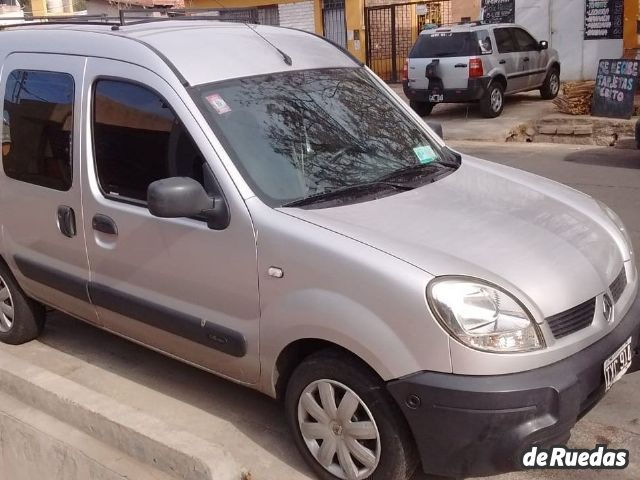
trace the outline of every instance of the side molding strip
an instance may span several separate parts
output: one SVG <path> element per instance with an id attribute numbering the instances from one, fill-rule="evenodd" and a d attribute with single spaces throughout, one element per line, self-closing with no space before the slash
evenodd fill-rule
<path id="1" fill-rule="evenodd" d="M 26 277 L 32 280 L 84 301 L 90 302 L 88 291 L 88 282 L 80 278 L 41 264 L 20 256 L 15 256 L 14 260 L 21 273 Z"/>
<path id="2" fill-rule="evenodd" d="M 89 286 L 89 294 L 93 304 L 144 323 L 151 326 L 236 357 L 242 357 L 246 355 L 247 349 L 246 341 L 243 335 L 235 331 L 222 326 L 216 325 L 201 319 L 108 287 L 91 282 Z"/>
<path id="3" fill-rule="evenodd" d="M 94 283 L 41 264 L 20 256 L 15 256 L 14 260 L 19 270 L 25 277 L 74 297 L 136 320 L 151 326 L 238 358 L 245 356 L 247 352 L 247 345 L 244 336 L 239 332 L 175 310 L 162 306 L 112 288 Z"/>

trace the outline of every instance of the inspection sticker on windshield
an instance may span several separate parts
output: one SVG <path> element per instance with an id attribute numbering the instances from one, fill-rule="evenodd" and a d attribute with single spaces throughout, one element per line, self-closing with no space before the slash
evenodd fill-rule
<path id="1" fill-rule="evenodd" d="M 210 105 L 216 110 L 218 114 L 224 114 L 232 111 L 229 106 L 222 97 L 218 94 L 211 94 L 206 97 Z"/>
<path id="2" fill-rule="evenodd" d="M 413 150 L 419 161 L 423 164 L 427 164 L 435 161 L 437 157 L 432 147 L 428 146 L 420 146 L 413 149 Z"/>

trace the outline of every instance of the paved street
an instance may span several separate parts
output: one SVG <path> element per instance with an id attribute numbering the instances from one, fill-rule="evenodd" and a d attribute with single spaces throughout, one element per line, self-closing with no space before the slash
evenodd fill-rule
<path id="1" fill-rule="evenodd" d="M 42 339 L 20 347 L 1 346 L 11 353 L 158 418 L 179 430 L 186 430 L 203 439 L 222 444 L 252 472 L 254 480 L 304 480 L 312 478 L 291 442 L 280 406 L 264 396 L 158 354 L 59 314 L 52 314 Z M 461 151 L 531 171 L 561 181 L 601 199 L 619 212 L 631 230 L 636 249 L 640 252 L 640 152 L 624 150 L 527 144 L 492 144 L 460 143 L 452 145 Z M 625 472 L 603 473 L 582 471 L 526 472 L 497 477 L 504 480 L 620 478 L 625 479 L 640 478 L 640 372 L 624 378 L 597 408 L 578 424 L 571 445 L 591 449 L 598 443 L 607 443 L 616 448 L 631 449 L 631 466 Z"/>

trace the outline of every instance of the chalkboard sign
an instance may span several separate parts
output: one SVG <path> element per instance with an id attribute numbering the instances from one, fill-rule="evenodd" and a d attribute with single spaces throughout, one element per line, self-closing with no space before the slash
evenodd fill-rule
<path id="1" fill-rule="evenodd" d="M 515 0 L 482 0 L 482 18 L 484 22 L 493 24 L 500 23 L 515 23 Z"/>
<path id="2" fill-rule="evenodd" d="M 586 0 L 584 40 L 610 39 L 623 39 L 624 19 L 624 0 Z"/>
<path id="3" fill-rule="evenodd" d="M 604 117 L 627 119 L 632 117 L 634 106 L 634 100 L 640 69 L 640 60 L 618 60 L 600 60 L 593 100 L 592 115 Z"/>

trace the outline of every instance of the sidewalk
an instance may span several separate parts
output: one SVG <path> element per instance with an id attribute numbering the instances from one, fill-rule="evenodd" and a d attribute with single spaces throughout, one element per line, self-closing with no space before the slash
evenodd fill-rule
<path id="1" fill-rule="evenodd" d="M 477 104 L 445 104 L 437 105 L 430 116 L 425 119 L 443 124 L 445 140 L 450 141 L 472 141 L 505 142 L 514 137 L 514 132 L 519 132 L 524 128 L 526 133 L 527 126 L 542 118 L 555 112 L 555 107 L 552 102 L 542 100 L 539 93 L 535 91 L 513 95 L 505 98 L 505 107 L 502 115 L 494 119 L 487 119 L 482 116 Z M 389 86 L 408 103 L 400 84 L 393 84 Z"/>
<path id="2" fill-rule="evenodd" d="M 619 144 L 625 148 L 635 148 L 635 143 L 627 141 L 634 136 L 637 117 L 628 120 L 612 119 L 588 116 L 575 116 L 559 113 L 551 101 L 541 100 L 538 90 L 505 97 L 504 114 L 494 119 L 483 118 L 476 104 L 447 104 L 437 105 L 430 116 L 424 118 L 442 124 L 446 141 L 514 142 L 552 143 L 579 145 L 612 146 Z M 399 84 L 391 84 L 391 88 L 404 100 L 408 102 Z"/>

